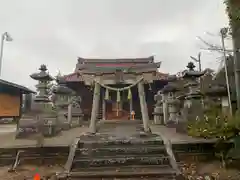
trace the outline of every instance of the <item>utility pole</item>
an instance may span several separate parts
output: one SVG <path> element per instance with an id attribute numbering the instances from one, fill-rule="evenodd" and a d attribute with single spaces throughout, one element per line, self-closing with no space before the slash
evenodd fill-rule
<path id="1" fill-rule="evenodd" d="M 2 69 L 2 65 L 3 53 L 4 45 L 4 41 L 12 41 L 13 39 L 11 37 L 8 32 L 6 32 L 2 34 L 1 37 L 1 41 L 0 56 L 0 77 L 1 75 Z"/>
<path id="2" fill-rule="evenodd" d="M 234 39 L 233 40 L 234 59 L 234 68 L 235 84 L 236 94 L 237 108 L 239 112 L 240 110 L 240 58 L 239 60 L 240 55 L 239 51 L 236 47 L 235 43 L 236 43 Z"/>
<path id="3" fill-rule="evenodd" d="M 201 52 L 199 52 L 197 58 L 196 58 L 192 56 L 190 56 L 191 59 L 198 63 L 200 73 L 202 70 L 201 57 Z"/>
<path id="4" fill-rule="evenodd" d="M 223 28 L 220 30 L 221 38 L 222 45 L 224 60 L 225 76 L 227 88 L 228 97 L 229 109 L 231 117 L 232 115 L 232 110 L 231 97 L 230 90 L 229 79 L 227 65 L 227 59 L 225 45 L 225 39 L 227 35 L 228 31 L 228 28 Z"/>
<path id="5" fill-rule="evenodd" d="M 190 56 L 191 59 L 198 63 L 199 68 L 199 72 L 203 71 L 202 70 L 201 57 L 201 52 L 199 52 L 197 58 L 196 58 L 192 56 Z M 202 85 L 202 81 L 200 76 L 199 81 L 201 91 L 203 87 Z"/>

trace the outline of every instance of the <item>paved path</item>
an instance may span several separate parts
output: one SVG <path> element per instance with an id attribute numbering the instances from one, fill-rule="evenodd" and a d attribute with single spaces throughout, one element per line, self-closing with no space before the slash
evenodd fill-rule
<path id="1" fill-rule="evenodd" d="M 78 137 L 84 132 L 88 130 L 88 127 L 77 127 L 79 128 L 74 128 L 70 130 L 66 131 L 62 131 L 59 135 L 51 138 L 45 138 L 44 141 L 44 146 L 69 146 L 73 141 L 76 137 Z M 0 144 L 1 144 L 0 148 L 6 148 L 31 147 L 35 147 L 37 141 L 34 139 L 15 139 L 15 132 L 6 132 L 8 133 L 4 133 L 0 134 Z"/>
<path id="2" fill-rule="evenodd" d="M 12 133 L 16 131 L 16 124 L 0 124 L 0 134 L 8 133 Z"/>
<path id="3" fill-rule="evenodd" d="M 160 125 L 150 125 L 152 132 L 153 133 L 160 135 L 163 139 L 168 140 L 173 144 L 179 144 L 196 143 L 211 143 L 216 141 L 215 139 L 211 139 L 197 138 L 189 136 L 186 134 L 181 134 L 176 132 L 175 128 L 167 128 L 166 126 Z"/>
<path id="4" fill-rule="evenodd" d="M 112 121 L 99 123 L 99 132 L 102 134 L 108 134 L 116 137 L 122 138 L 129 137 L 133 135 L 137 132 L 141 131 L 142 123 L 141 121 L 137 122 L 121 121 L 114 121 L 110 120 Z M 160 135 L 162 139 L 166 140 L 170 140 L 171 144 L 179 144 L 196 143 L 200 143 L 213 142 L 216 140 L 208 140 L 201 138 L 195 138 L 185 135 L 177 133 L 174 128 L 168 128 L 164 126 L 158 125 L 150 125 L 152 133 Z M 29 147 L 36 147 L 36 139 L 29 140 L 25 139 L 15 139 L 15 125 L 11 125 L 0 125 L 0 148 Z M 70 130 L 61 132 L 58 136 L 50 138 L 45 138 L 44 142 L 44 146 L 68 146 L 72 143 L 75 138 L 88 131 L 88 126 L 82 127 L 74 128 Z"/>
<path id="5" fill-rule="evenodd" d="M 99 123 L 99 131 L 97 131 L 101 134 L 108 134 L 108 135 L 117 137 L 122 138 L 126 138 L 130 137 L 134 135 L 142 130 L 142 126 L 141 122 L 135 121 L 116 121 L 118 120 L 114 121 L 113 120 L 109 121 L 103 121 Z"/>

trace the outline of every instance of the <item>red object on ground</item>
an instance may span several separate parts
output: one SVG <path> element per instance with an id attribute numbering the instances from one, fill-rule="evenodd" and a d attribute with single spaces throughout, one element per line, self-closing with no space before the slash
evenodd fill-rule
<path id="1" fill-rule="evenodd" d="M 34 179 L 32 180 L 40 180 L 40 175 L 39 174 L 35 174 Z"/>

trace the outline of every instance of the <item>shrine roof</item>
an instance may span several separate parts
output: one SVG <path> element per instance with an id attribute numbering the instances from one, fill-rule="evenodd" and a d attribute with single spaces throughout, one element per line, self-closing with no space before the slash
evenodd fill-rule
<path id="1" fill-rule="evenodd" d="M 120 70 L 126 72 L 130 71 L 128 70 L 135 71 L 140 68 L 143 72 L 143 69 L 150 68 L 153 70 L 151 71 L 156 71 L 160 66 L 161 62 L 154 62 L 154 57 L 152 56 L 148 56 L 150 57 L 142 58 L 127 58 L 107 59 L 92 59 L 78 58 L 78 62 L 76 65 L 75 71 L 81 71 L 81 73 L 95 74 L 96 73 L 115 73 L 116 70 Z"/>
<path id="2" fill-rule="evenodd" d="M 154 57 L 152 56 L 148 56 L 150 57 L 140 58 L 128 58 L 106 59 L 88 59 L 79 57 L 78 59 L 78 63 L 76 65 L 75 72 L 68 75 L 64 76 L 65 81 L 69 82 L 73 82 L 86 81 L 91 79 L 95 76 L 98 75 L 103 76 L 107 78 L 112 79 L 112 77 L 116 77 L 116 73 L 120 71 L 120 72 L 124 74 L 125 77 L 136 76 L 136 74 L 155 73 L 153 81 L 154 80 L 166 80 L 168 76 L 167 74 L 162 73 L 158 72 L 158 68 L 160 68 L 161 64 L 161 62 L 154 62 Z"/>
<path id="3" fill-rule="evenodd" d="M 114 64 L 80 64 L 76 67 L 75 71 L 79 71 L 82 74 L 97 74 L 99 73 L 104 74 L 108 74 L 110 73 L 115 74 L 115 72 L 120 70 L 121 71 L 125 73 L 129 73 L 136 72 L 140 73 L 140 72 L 144 73 L 145 72 L 153 72 L 157 71 L 158 68 L 160 68 L 161 62 L 157 62 L 159 63 L 155 63 L 137 64 L 132 64 L 134 63 L 128 64 L 120 64 L 122 63 Z"/>
<path id="4" fill-rule="evenodd" d="M 99 64 L 106 63 L 117 63 L 115 64 L 122 63 L 150 63 L 154 62 L 154 56 L 148 56 L 150 57 L 136 58 L 110 58 L 112 59 L 104 58 L 86 58 L 78 57 L 78 64 L 97 64 L 101 63 Z"/>
<path id="5" fill-rule="evenodd" d="M 83 82 L 88 79 L 91 78 L 95 77 L 93 76 L 87 76 L 83 74 L 80 74 L 79 72 L 75 72 L 64 76 L 62 77 L 64 78 L 66 82 Z M 160 72 L 156 72 L 155 79 L 152 80 L 162 80 L 167 81 L 169 78 L 169 74 L 162 73 Z M 113 74 L 109 74 L 108 77 L 111 76 L 115 77 L 117 75 Z"/>

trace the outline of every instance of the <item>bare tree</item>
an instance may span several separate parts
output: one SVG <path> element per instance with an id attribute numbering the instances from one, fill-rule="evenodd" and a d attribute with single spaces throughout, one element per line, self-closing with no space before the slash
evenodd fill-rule
<path id="1" fill-rule="evenodd" d="M 206 47 L 200 49 L 211 51 L 220 52 L 218 53 L 223 53 L 223 49 L 221 45 L 215 45 L 203 39 L 202 37 L 198 36 L 197 37 Z M 232 54 L 234 52 L 233 49 L 225 49 L 226 53 L 228 54 Z"/>

